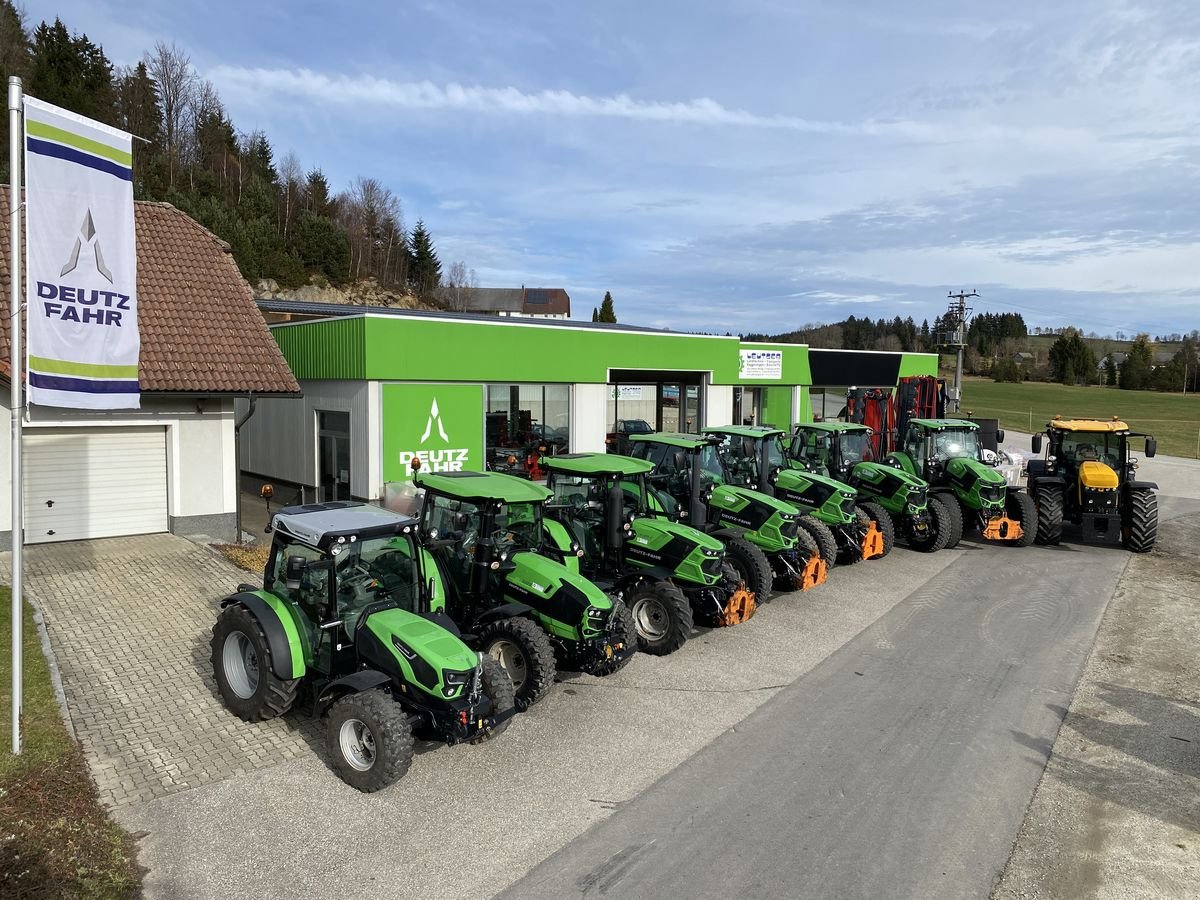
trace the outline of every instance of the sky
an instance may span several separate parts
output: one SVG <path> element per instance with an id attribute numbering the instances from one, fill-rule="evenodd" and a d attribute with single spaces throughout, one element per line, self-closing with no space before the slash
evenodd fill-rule
<path id="1" fill-rule="evenodd" d="M 772 0 L 574 3 L 548 0 L 317 3 L 111 0 L 25 2 L 29 24 L 59 16 L 71 30 L 88 34 L 117 65 L 134 63 L 157 41 L 176 42 L 215 86 L 238 130 L 264 129 L 279 158 L 290 151 L 344 190 L 357 175 L 378 178 L 400 198 L 408 226 L 423 218 L 445 266 L 462 259 L 485 287 L 565 287 L 577 318 L 587 318 L 608 289 L 622 322 L 684 330 L 775 333 L 852 316 L 933 318 L 946 308 L 948 291 L 977 289 L 976 311 L 1020 312 L 1031 327 L 1072 325 L 1102 334 L 1186 332 L 1200 327 L 1200 27 L 1193 0 L 1068 0 L 990 4 L 940 0 Z"/>

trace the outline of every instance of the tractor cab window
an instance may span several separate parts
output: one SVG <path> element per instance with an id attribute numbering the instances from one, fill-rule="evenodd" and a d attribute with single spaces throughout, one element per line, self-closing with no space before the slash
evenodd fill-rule
<path id="1" fill-rule="evenodd" d="M 412 612 L 417 612 L 418 582 L 418 570 L 414 563 L 412 543 L 407 536 L 387 536 L 337 544 L 333 546 L 337 593 L 337 611 L 349 636 L 353 638 L 361 613 L 369 604 L 381 601 L 393 601 L 400 608 Z"/>
<path id="2" fill-rule="evenodd" d="M 490 537 L 495 547 L 510 553 L 520 550 L 536 550 L 541 544 L 542 514 L 541 504 L 535 503 L 526 503 L 516 504 L 498 503 L 493 512 Z"/>
<path id="3" fill-rule="evenodd" d="M 793 453 L 799 458 L 811 464 L 819 471 L 826 471 L 831 466 L 830 451 L 830 440 L 828 434 L 818 429 L 802 430 L 796 437 L 793 443 Z"/>
<path id="4" fill-rule="evenodd" d="M 872 456 L 870 441 L 870 433 L 866 431 L 846 431 L 841 436 L 841 448 L 842 464 L 852 466 L 857 463 L 870 460 Z"/>
<path id="5" fill-rule="evenodd" d="M 904 451 L 919 467 L 927 455 L 925 449 L 925 431 L 916 425 L 911 425 L 908 430 L 903 445 Z"/>
<path id="6" fill-rule="evenodd" d="M 312 625 L 319 623 L 326 611 L 328 600 L 329 572 L 327 568 L 306 569 L 299 588 L 289 590 L 286 581 L 286 561 L 289 556 L 300 556 L 308 563 L 320 561 L 324 556 L 319 550 L 299 543 L 281 545 L 274 551 L 268 589 L 280 598 L 291 600 L 305 615 Z"/>
<path id="7" fill-rule="evenodd" d="M 480 524 L 480 509 L 475 503 L 435 494 L 426 505 L 425 528 L 437 530 L 438 538 L 473 542 L 477 537 Z"/>
<path id="8" fill-rule="evenodd" d="M 974 459 L 980 459 L 980 446 L 978 440 L 978 432 L 971 430 L 962 429 L 937 432 L 934 436 L 934 455 L 939 459 L 965 458 Z"/>
<path id="9" fill-rule="evenodd" d="M 700 468 L 701 487 L 705 488 L 711 485 L 724 483 L 725 477 L 724 469 L 715 444 L 707 443 L 701 447 L 696 455 L 696 461 Z"/>
<path id="10" fill-rule="evenodd" d="M 753 484 L 757 482 L 757 453 L 754 439 L 724 433 L 721 442 L 716 448 L 729 481 L 736 484 Z"/>
<path id="11" fill-rule="evenodd" d="M 1078 465 L 1087 461 L 1099 461 L 1115 469 L 1119 466 L 1119 448 L 1109 443 L 1110 435 L 1102 433 L 1076 432 L 1064 432 L 1061 453 L 1064 461 Z"/>
<path id="12" fill-rule="evenodd" d="M 553 481 L 553 496 L 551 503 L 560 510 L 571 535 L 583 550 L 587 559 L 596 559 L 603 552 L 607 492 L 611 484 L 610 480 L 555 474 Z"/>

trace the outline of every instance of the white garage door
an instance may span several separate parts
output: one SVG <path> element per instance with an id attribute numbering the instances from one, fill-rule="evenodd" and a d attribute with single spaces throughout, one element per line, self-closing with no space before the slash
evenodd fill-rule
<path id="1" fill-rule="evenodd" d="M 27 544 L 160 532 L 168 529 L 165 428 L 98 428 L 78 429 L 26 430 L 24 444 L 25 499 L 25 532 Z"/>

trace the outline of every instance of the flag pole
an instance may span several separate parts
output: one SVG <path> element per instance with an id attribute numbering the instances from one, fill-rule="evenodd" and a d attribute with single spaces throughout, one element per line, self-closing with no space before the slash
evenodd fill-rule
<path id="1" fill-rule="evenodd" d="M 24 357 L 22 343 L 22 204 L 21 177 L 24 128 L 22 119 L 23 89 L 20 77 L 10 75 L 8 88 L 10 191 L 10 304 L 11 326 L 10 335 L 11 441 L 11 516 L 12 570 L 11 584 L 12 678 L 11 700 L 12 722 L 12 751 L 15 756 L 21 754 L 21 720 L 23 696 L 23 635 L 22 572 L 23 528 L 22 437 L 23 375 Z"/>

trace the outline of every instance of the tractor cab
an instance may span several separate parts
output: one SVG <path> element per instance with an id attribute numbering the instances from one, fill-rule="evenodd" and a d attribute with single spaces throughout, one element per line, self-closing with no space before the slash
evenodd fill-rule
<path id="1" fill-rule="evenodd" d="M 1152 436 L 1132 431 L 1127 423 L 1118 419 L 1065 419 L 1060 416 L 1047 423 L 1044 434 L 1048 442 L 1045 458 L 1030 461 L 1027 477 L 1038 507 L 1040 543 L 1059 543 L 1063 521 L 1079 527 L 1083 540 L 1124 544 L 1139 553 L 1152 548 L 1157 532 L 1157 501 L 1153 494 L 1155 483 L 1137 481 L 1138 460 L 1131 455 L 1131 438 L 1144 438 L 1145 457 L 1150 458 L 1156 454 L 1156 441 Z M 1032 450 L 1041 455 L 1043 447 L 1043 433 L 1032 437 Z"/>
<path id="2" fill-rule="evenodd" d="M 859 463 L 873 461 L 875 457 L 871 429 L 864 425 L 852 423 L 831 422 L 796 425 L 788 443 L 787 454 L 789 461 L 809 470 L 848 482 L 852 472 Z"/>

